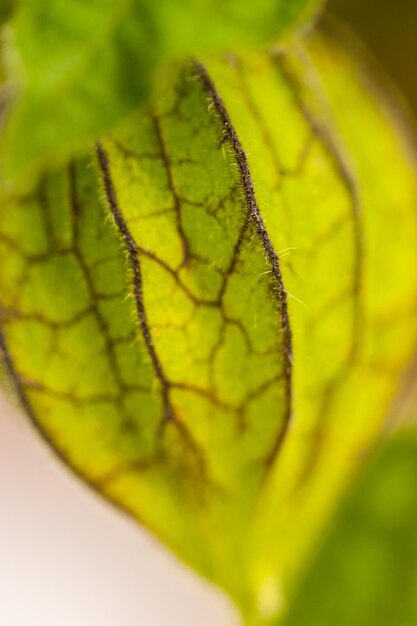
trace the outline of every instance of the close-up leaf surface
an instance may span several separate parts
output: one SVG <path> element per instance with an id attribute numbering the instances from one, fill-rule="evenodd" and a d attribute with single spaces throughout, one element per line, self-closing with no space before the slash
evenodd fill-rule
<path id="1" fill-rule="evenodd" d="M 417 346 L 417 180 L 414 154 L 403 127 L 401 107 L 385 82 L 371 78 L 372 70 L 352 48 L 344 32 L 326 26 L 321 32 L 295 36 L 267 51 L 215 54 L 203 50 L 197 61 L 178 63 L 172 78 L 161 81 L 150 105 L 138 108 L 100 139 L 91 157 L 77 158 L 47 174 L 28 191 L 4 190 L 0 215 L 0 300 L 1 342 L 10 379 L 32 420 L 66 463 L 97 491 L 136 518 L 196 571 L 225 590 L 235 600 L 248 624 L 274 624 L 285 611 L 318 541 L 362 463 L 383 432 L 393 401 Z M 40 80 L 55 82 L 54 62 Z"/>
<path id="2" fill-rule="evenodd" d="M 270 57 L 230 58 L 208 64 L 247 153 L 262 216 L 276 250 L 285 250 L 281 262 L 284 285 L 288 294 L 289 317 L 293 335 L 293 422 L 284 447 L 274 469 L 269 490 L 259 511 L 260 558 L 258 578 L 276 589 L 276 603 L 281 602 L 281 587 L 288 588 L 341 494 L 357 468 L 360 460 L 376 438 L 405 367 L 416 349 L 416 218 L 417 192 L 414 154 L 397 112 L 384 101 L 396 98 L 378 92 L 364 63 L 351 55 L 345 32 L 338 29 L 334 35 L 311 34 L 303 45 L 296 41 L 292 47 L 279 47 Z M 282 142 L 286 132 L 297 147 L 292 154 Z M 282 90 L 270 89 L 278 83 Z"/>
<path id="3" fill-rule="evenodd" d="M 11 257 L 1 286 L 11 299 L 3 299 L 3 323 L 8 344 L 22 350 L 17 361 L 25 355 L 25 341 L 39 342 L 17 376 L 40 422 L 62 454 L 90 483 L 137 516 L 198 570 L 221 584 L 243 602 L 247 594 L 242 552 L 251 504 L 288 423 L 290 341 L 285 298 L 276 256 L 269 243 L 249 187 L 245 187 L 230 140 L 221 148 L 223 129 L 219 118 L 207 111 L 207 85 L 192 74 L 182 78 L 163 101 L 165 109 L 133 120 L 127 130 L 105 140 L 97 153 L 116 228 L 106 225 L 93 189 L 94 172 L 78 164 L 42 183 L 41 187 L 2 218 L 2 242 Z M 54 293 L 55 304 L 43 313 L 41 293 Z M 119 238 L 125 244 L 128 267 L 123 275 L 123 253 Z M 266 416 L 260 423 L 255 420 L 260 411 Z M 16 211 L 25 212 L 16 220 Z M 90 446 L 98 446 L 96 456 Z"/>

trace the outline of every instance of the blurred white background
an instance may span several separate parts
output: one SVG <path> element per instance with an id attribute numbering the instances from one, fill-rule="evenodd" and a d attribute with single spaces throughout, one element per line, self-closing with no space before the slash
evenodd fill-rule
<path id="1" fill-rule="evenodd" d="M 26 419 L 0 397 L 0 626 L 237 626 L 238 618 L 225 597 L 192 574 L 135 523 L 102 501 L 70 474 L 55 458 Z"/>

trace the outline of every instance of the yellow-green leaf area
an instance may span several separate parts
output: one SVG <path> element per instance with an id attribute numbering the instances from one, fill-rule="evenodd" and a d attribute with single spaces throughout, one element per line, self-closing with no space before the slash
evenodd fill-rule
<path id="1" fill-rule="evenodd" d="M 4 197 L 5 210 L 0 213 L 0 286 L 2 345 L 10 375 L 25 407 L 56 451 L 93 487 L 139 520 L 194 569 L 226 590 L 237 601 L 249 623 L 275 624 L 344 490 L 384 428 L 392 401 L 417 345 L 415 309 L 417 301 L 417 188 L 415 162 L 396 115 L 375 90 L 363 63 L 345 51 L 341 35 L 319 34 L 281 44 L 268 52 L 218 56 L 178 67 L 170 81 L 162 82 L 153 101 L 100 140 L 93 160 L 76 161 L 46 176 L 26 197 Z"/>
<path id="2" fill-rule="evenodd" d="M 287 591 L 334 507 L 346 483 L 357 469 L 360 459 L 376 437 L 387 414 L 392 397 L 416 345 L 417 223 L 417 190 L 415 162 L 396 115 L 384 104 L 384 98 L 369 87 L 369 72 L 356 57 L 348 54 L 335 36 L 318 34 L 276 48 L 268 55 L 235 56 L 208 60 L 208 69 L 223 99 L 248 157 L 259 206 L 274 247 L 278 251 L 287 295 L 293 339 L 293 402 L 292 425 L 274 467 L 270 484 L 258 509 L 259 533 L 254 579 L 265 614 L 276 612 L 282 602 L 282 588 Z"/>
<path id="3" fill-rule="evenodd" d="M 204 532 L 214 543 L 208 546 L 206 570 L 217 580 L 223 580 L 229 563 L 227 576 L 242 576 L 244 586 L 246 573 L 231 563 L 245 560 L 239 544 L 247 534 L 250 509 L 267 472 L 275 444 L 287 427 L 290 379 L 288 371 L 289 347 L 285 300 L 275 254 L 262 239 L 242 173 L 236 148 L 227 134 L 215 94 L 202 69 L 198 67 L 184 72 L 148 115 L 138 117 L 103 141 L 99 153 L 108 199 L 126 246 L 135 273 L 135 264 L 140 265 L 143 307 L 141 323 L 152 342 L 149 352 L 164 397 L 166 432 L 170 442 L 183 441 L 199 478 L 197 500 L 201 500 L 197 513 Z M 119 488 L 130 489 L 123 478 Z M 207 492 L 207 508 L 203 503 Z"/>
<path id="4" fill-rule="evenodd" d="M 6 269 L 1 279 L 3 335 L 10 370 L 22 398 L 41 430 L 66 461 L 98 490 L 141 521 L 198 571 L 224 587 L 244 607 L 252 602 L 243 546 L 249 537 L 250 513 L 289 421 L 290 341 L 285 297 L 277 258 L 264 229 L 250 185 L 245 158 L 233 141 L 213 86 L 201 68 L 190 68 L 181 74 L 150 112 L 137 114 L 122 129 L 103 139 L 98 149 L 98 165 L 108 209 L 100 203 L 95 173 L 87 161 L 72 163 L 66 170 L 46 177 L 38 188 L 23 198 L 9 199 L 10 210 L 2 212 L 0 229 L 1 257 Z"/>

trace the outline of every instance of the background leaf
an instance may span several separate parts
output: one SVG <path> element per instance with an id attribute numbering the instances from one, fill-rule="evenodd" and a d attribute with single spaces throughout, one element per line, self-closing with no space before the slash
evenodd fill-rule
<path id="1" fill-rule="evenodd" d="M 10 18 L 15 8 L 15 0 L 3 0 L 1 5 L 0 8 L 0 26 Z"/>
<path id="2" fill-rule="evenodd" d="M 235 49 L 240 46 L 247 47 L 271 40 L 296 23 L 311 16 L 317 0 L 260 0 L 254 9 L 253 2 L 232 0 L 162 0 L 155 2 L 148 0 L 93 0 L 87 3 L 82 0 L 46 1 L 24 0 L 13 23 L 16 52 L 20 60 L 21 77 L 11 76 L 20 83 L 21 97 L 11 119 L 5 149 L 5 169 L 9 174 L 44 163 L 55 163 L 57 157 L 77 148 L 84 148 L 87 141 L 115 123 L 148 97 L 157 66 L 168 58 L 194 54 L 209 49 Z"/>
<path id="3" fill-rule="evenodd" d="M 373 53 L 380 64 L 396 83 L 413 107 L 415 113 L 417 109 L 417 83 L 414 79 L 414 74 L 410 69 L 410 61 L 415 55 L 415 37 L 417 18 L 417 6 L 414 0 L 401 0 L 400 4 L 394 3 L 390 0 L 370 0 L 365 3 L 361 0 L 331 0 L 328 8 L 351 27 Z"/>
<path id="4" fill-rule="evenodd" d="M 417 481 L 417 436 L 414 431 L 396 437 L 376 453 L 345 502 L 310 570 L 299 588 L 288 616 L 285 622 L 286 626 L 353 626 L 368 626 L 373 623 L 382 626 L 410 626 L 417 622 L 417 494 L 415 486 Z"/>

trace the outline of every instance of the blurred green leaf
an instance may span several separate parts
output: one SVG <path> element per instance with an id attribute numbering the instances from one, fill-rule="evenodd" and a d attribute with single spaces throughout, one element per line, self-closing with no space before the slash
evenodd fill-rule
<path id="1" fill-rule="evenodd" d="M 292 608 L 285 622 L 286 626 L 391 626 L 413 626 L 417 621 L 417 432 L 400 435 L 386 444 L 372 460 L 347 499 L 311 569 L 300 586 Z"/>
<path id="2" fill-rule="evenodd" d="M 2 0 L 1 4 L 0 5 L 0 26 L 10 18 L 12 14 L 15 7 L 15 0 Z"/>
<path id="3" fill-rule="evenodd" d="M 138 103 L 149 90 L 155 57 L 152 46 L 159 47 L 154 26 L 142 3 L 129 3 L 122 0 L 97 0 L 87 3 L 80 0 L 57 2 L 50 0 L 42 3 L 28 1 L 22 6 L 14 24 L 14 35 L 22 72 L 20 79 L 21 94 L 19 102 L 10 119 L 6 133 L 4 150 L 7 155 L 4 165 L 7 172 L 14 172 L 23 167 L 58 158 L 69 150 L 81 146 L 94 135 L 113 123 Z"/>
<path id="4" fill-rule="evenodd" d="M 21 6 L 13 25 L 14 37 L 21 68 L 21 99 L 11 118 L 4 148 L 7 153 L 5 169 L 12 174 L 43 162 L 55 162 L 56 158 L 72 149 L 84 147 L 87 141 L 115 123 L 148 97 L 155 71 L 161 62 L 174 57 L 198 53 L 203 50 L 223 49 L 234 50 L 240 46 L 249 46 L 272 40 L 291 26 L 310 16 L 320 0 L 259 0 L 255 6 L 251 0 L 112 0 L 66 0 L 59 2 L 52 0 L 26 0 Z"/>

